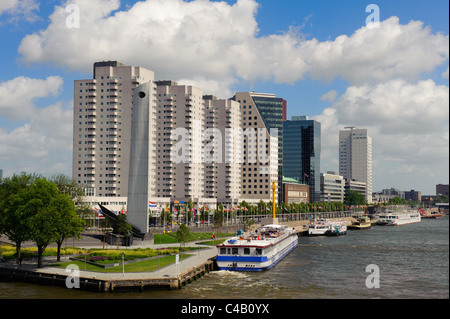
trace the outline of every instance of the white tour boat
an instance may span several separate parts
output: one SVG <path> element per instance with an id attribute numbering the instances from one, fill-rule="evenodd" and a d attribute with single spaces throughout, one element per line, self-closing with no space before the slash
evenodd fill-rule
<path id="1" fill-rule="evenodd" d="M 345 235 L 347 231 L 347 225 L 345 221 L 338 221 L 323 219 L 318 219 L 311 223 L 308 228 L 308 236 L 334 236 Z"/>
<path id="2" fill-rule="evenodd" d="M 421 216 L 419 212 L 410 212 L 404 211 L 402 212 L 389 212 L 381 214 L 378 216 L 377 225 L 397 226 L 402 225 L 421 222 Z"/>
<path id="3" fill-rule="evenodd" d="M 270 268 L 283 258 L 298 245 L 298 237 L 294 228 L 283 225 L 270 224 L 261 227 L 252 234 L 247 237 L 243 236 L 234 237 L 217 246 L 218 250 L 217 265 L 220 270 L 241 271 L 261 271 Z"/>

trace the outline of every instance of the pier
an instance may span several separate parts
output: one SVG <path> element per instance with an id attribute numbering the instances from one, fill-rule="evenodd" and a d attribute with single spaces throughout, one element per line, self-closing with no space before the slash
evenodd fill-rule
<path id="1" fill-rule="evenodd" d="M 210 247 L 196 252 L 191 256 L 184 259 L 177 264 L 173 264 L 152 272 L 145 272 L 133 273 L 129 272 L 119 273 L 108 273 L 79 270 L 79 278 L 77 278 L 79 284 L 79 288 L 71 288 L 99 292 L 142 291 L 153 289 L 179 289 L 191 282 L 214 270 L 215 266 L 216 247 Z M 35 268 L 35 262 L 32 263 L 25 263 L 20 267 L 10 263 L 0 263 L 0 279 L 4 281 L 15 281 L 45 285 L 50 285 L 63 287 L 67 287 L 66 280 L 71 273 L 63 268 L 53 267 L 49 266 L 41 268 Z M 55 262 L 54 258 L 47 258 L 45 263 L 50 265 Z M 61 261 L 67 261 L 69 257 L 64 257 Z"/>

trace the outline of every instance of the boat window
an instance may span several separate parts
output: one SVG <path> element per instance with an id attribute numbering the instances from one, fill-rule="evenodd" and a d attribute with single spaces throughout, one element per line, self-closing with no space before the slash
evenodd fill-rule
<path id="1" fill-rule="evenodd" d="M 237 255 L 238 253 L 238 248 L 232 248 L 232 253 L 233 255 Z"/>
<path id="2" fill-rule="evenodd" d="M 229 247 L 227 250 L 227 254 L 231 254 L 231 249 Z"/>
<path id="3" fill-rule="evenodd" d="M 226 248 L 220 248 L 220 253 L 221 255 L 225 255 L 226 253 Z"/>
<path id="4" fill-rule="evenodd" d="M 262 249 L 260 248 L 256 248 L 256 255 L 262 255 Z"/>
<path id="5" fill-rule="evenodd" d="M 244 255 L 250 255 L 250 248 L 244 248 Z"/>

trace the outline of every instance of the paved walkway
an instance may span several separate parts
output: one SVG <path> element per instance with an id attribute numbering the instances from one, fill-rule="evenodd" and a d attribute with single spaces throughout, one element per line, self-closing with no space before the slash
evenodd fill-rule
<path id="1" fill-rule="evenodd" d="M 198 266 L 217 255 L 217 248 L 214 246 L 202 246 L 204 249 L 193 251 L 191 256 L 180 261 L 178 265 L 172 264 L 152 272 L 126 273 L 109 273 L 86 271 L 80 268 L 80 278 L 93 278 L 103 280 L 128 280 L 139 279 L 172 278 L 177 277 L 177 274 L 181 274 Z M 36 259 L 22 261 L 22 266 L 17 266 L 14 261 L 9 261 L 4 263 L 0 262 L 0 267 L 17 268 L 17 269 L 30 270 L 43 273 L 52 274 L 69 275 L 70 271 L 65 269 L 49 266 L 37 269 L 37 263 Z M 124 247 L 120 246 L 119 249 L 151 248 L 180 247 L 180 243 L 170 244 L 154 244 L 152 240 L 137 242 L 136 240 L 131 247 Z M 92 238 L 84 235 L 82 240 L 74 241 L 76 247 L 88 249 L 91 248 L 103 248 L 103 243 L 97 239 Z M 56 262 L 56 257 L 44 257 L 43 261 L 44 265 L 50 265 Z M 70 261 L 68 256 L 61 256 L 61 262 Z M 185 246 L 198 246 L 197 242 L 190 242 Z M 105 248 L 114 249 L 118 247 L 109 245 Z M 71 246 L 73 240 L 69 240 L 70 245 L 64 244 L 63 247 Z"/>
<path id="2" fill-rule="evenodd" d="M 87 271 L 80 269 L 80 278 L 92 278 L 104 280 L 128 280 L 139 279 L 143 280 L 147 279 L 164 278 L 174 278 L 183 273 L 202 264 L 211 258 L 215 257 L 217 254 L 217 249 L 214 247 L 210 248 L 207 248 L 203 250 L 195 251 L 194 255 L 180 261 L 178 265 L 172 264 L 170 265 L 152 272 L 126 273 L 107 273 Z M 39 269 L 34 269 L 35 271 L 50 274 L 69 274 L 71 271 L 60 268 L 52 267 L 46 267 Z M 26 265 L 21 267 L 25 269 Z"/>

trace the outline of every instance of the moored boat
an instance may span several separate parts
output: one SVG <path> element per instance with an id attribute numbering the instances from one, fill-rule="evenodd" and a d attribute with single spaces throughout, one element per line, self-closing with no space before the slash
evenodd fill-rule
<path id="1" fill-rule="evenodd" d="M 220 270 L 239 271 L 260 271 L 268 269 L 272 267 L 283 258 L 298 245 L 298 237 L 295 229 L 284 225 L 271 224 L 263 226 L 248 236 L 243 235 L 232 238 L 217 246 L 218 250 L 217 265 Z"/>
<path id="2" fill-rule="evenodd" d="M 400 212 L 389 212 L 382 214 L 380 214 L 378 218 L 377 225 L 397 226 L 402 225 L 421 222 L 421 215 L 417 212 L 413 212 L 404 211 Z"/>
<path id="3" fill-rule="evenodd" d="M 367 216 L 363 216 L 356 218 L 356 221 L 351 225 L 346 226 L 350 229 L 355 230 L 364 230 L 369 229 L 372 227 L 372 223 L 369 217 Z"/>
<path id="4" fill-rule="evenodd" d="M 310 223 L 308 230 L 308 236 L 334 236 L 345 235 L 347 230 L 347 225 L 345 221 L 337 220 L 339 221 L 332 220 L 322 219 L 318 219 Z"/>

